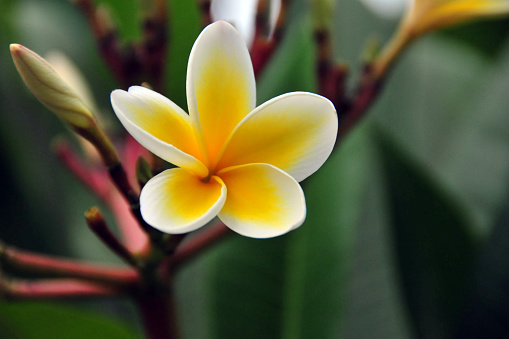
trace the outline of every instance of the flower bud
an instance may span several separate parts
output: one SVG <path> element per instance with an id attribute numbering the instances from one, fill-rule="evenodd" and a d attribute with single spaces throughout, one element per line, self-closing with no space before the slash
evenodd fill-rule
<path id="1" fill-rule="evenodd" d="M 18 44 L 11 44 L 10 49 L 13 60 L 18 71 L 27 86 L 38 99 L 42 103 L 49 109 L 55 113 L 58 117 L 75 129 L 86 129 L 95 127 L 95 121 L 93 115 L 80 98 L 62 79 L 50 65 L 50 64 L 37 54 L 25 47 Z"/>
<path id="2" fill-rule="evenodd" d="M 311 4 L 312 15 L 313 25 L 316 30 L 330 30 L 332 24 L 333 16 L 336 4 L 336 0 L 311 0 L 310 4 Z"/>
<path id="3" fill-rule="evenodd" d="M 26 84 L 33 94 L 48 108 L 80 135 L 92 143 L 100 154 L 103 161 L 109 169 L 118 167 L 119 161 L 117 153 L 109 139 L 97 124 L 95 119 L 91 112 L 77 93 L 63 80 L 49 63 L 37 54 L 25 47 L 18 44 L 11 44 L 10 49 L 16 68 Z"/>

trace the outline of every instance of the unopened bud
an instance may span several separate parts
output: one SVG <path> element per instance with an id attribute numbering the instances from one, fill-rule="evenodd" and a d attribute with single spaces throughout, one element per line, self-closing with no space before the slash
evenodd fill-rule
<path id="1" fill-rule="evenodd" d="M 15 65 L 18 71 L 25 83 L 34 95 L 48 108 L 80 135 L 91 142 L 99 152 L 106 166 L 110 168 L 118 165 L 119 161 L 118 156 L 111 142 L 97 124 L 95 119 L 88 107 L 83 102 L 79 95 L 63 80 L 49 63 L 37 54 L 25 47 L 18 44 L 11 44 L 10 49 Z"/>
<path id="2" fill-rule="evenodd" d="M 330 30 L 332 25 L 333 16 L 336 3 L 336 0 L 310 0 L 312 13 L 313 25 L 315 30 Z"/>
<path id="3" fill-rule="evenodd" d="M 39 100 L 43 104 L 65 122 L 74 128 L 86 129 L 95 126 L 95 121 L 92 114 L 79 97 L 61 78 L 53 68 L 44 59 L 34 52 L 25 47 L 18 44 L 11 44 L 10 49 L 14 63 L 19 73 L 27 86 L 31 91 Z"/>

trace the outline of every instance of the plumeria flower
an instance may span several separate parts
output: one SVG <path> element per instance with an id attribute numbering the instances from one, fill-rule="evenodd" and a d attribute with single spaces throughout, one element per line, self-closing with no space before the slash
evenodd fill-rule
<path id="1" fill-rule="evenodd" d="M 385 19 L 392 19 L 400 17 L 404 10 L 406 5 L 408 4 L 408 0 L 358 0 L 364 5 L 374 13 L 381 17 Z"/>
<path id="2" fill-rule="evenodd" d="M 378 77 L 382 77 L 387 71 L 405 48 L 422 35 L 429 32 L 458 24 L 483 18 L 498 17 L 509 14 L 509 0 L 412 0 L 410 5 L 404 15 L 399 28 L 395 35 L 372 65 L 373 73 Z"/>
<path id="3" fill-rule="evenodd" d="M 420 35 L 426 32 L 481 18 L 505 15 L 509 14 L 509 0 L 413 0 L 405 19 L 407 27 L 412 30 L 413 35 Z"/>
<path id="4" fill-rule="evenodd" d="M 163 232 L 175 234 L 190 232 L 204 226 L 217 215 L 224 224 L 239 234 L 256 238 L 266 238 L 281 235 L 301 225 L 305 219 L 306 211 L 304 195 L 299 182 L 318 170 L 331 153 L 335 142 L 338 125 L 335 109 L 331 102 L 325 98 L 311 93 L 297 92 L 281 95 L 255 108 L 256 95 L 254 73 L 245 41 L 235 28 L 226 22 L 218 21 L 205 28 L 194 44 L 189 60 L 187 78 L 187 95 L 189 115 L 167 98 L 146 88 L 134 86 L 127 91 L 116 90 L 111 93 L 112 105 L 119 119 L 132 136 L 152 153 L 179 167 L 164 171 L 150 180 L 144 187 L 140 195 L 141 213 L 147 223 Z"/>
<path id="5" fill-rule="evenodd" d="M 224 20 L 233 24 L 242 35 L 247 43 L 248 47 L 252 46 L 255 34 L 256 24 L 256 18 L 259 0 L 211 0 L 211 16 L 213 21 Z M 269 0 L 270 2 L 268 22 L 269 31 L 268 37 L 271 38 L 274 32 L 281 8 L 281 0 Z"/>

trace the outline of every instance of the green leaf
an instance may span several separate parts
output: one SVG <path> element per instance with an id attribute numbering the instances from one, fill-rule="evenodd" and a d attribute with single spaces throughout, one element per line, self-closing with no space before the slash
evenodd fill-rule
<path id="1" fill-rule="evenodd" d="M 509 257 L 509 214 L 509 201 L 506 201 L 503 212 L 495 226 L 493 231 L 477 261 L 474 274 L 469 287 L 467 302 L 464 304 L 462 317 L 456 338 L 509 338 L 509 307 L 507 289 L 509 278 L 509 267 L 506 260 L 501 259 Z"/>
<path id="2" fill-rule="evenodd" d="M 141 20 L 140 11 L 142 7 L 139 0 L 99 0 L 96 4 L 103 5 L 111 11 L 114 23 L 120 32 L 121 41 L 131 41 L 138 40 L 141 36 Z"/>
<path id="3" fill-rule="evenodd" d="M 339 331 L 339 320 L 343 310 L 344 284 L 350 263 L 351 251 L 356 227 L 361 213 L 369 164 L 370 147 L 365 133 L 360 131 L 349 138 L 338 153 L 333 155 L 323 167 L 306 182 L 306 194 L 308 214 L 305 224 L 291 233 L 275 239 L 256 240 L 234 235 L 208 252 L 178 277 L 177 291 L 180 301 L 186 338 L 307 338 L 315 336 L 321 338 L 336 338 Z"/>
<path id="4" fill-rule="evenodd" d="M 285 30 L 285 35 L 283 40 L 257 80 L 257 103 L 258 105 L 278 95 L 293 91 L 316 91 L 315 66 L 315 47 L 312 34 L 311 19 L 309 14 L 306 10 L 307 7 L 301 2 L 295 2 L 295 5 L 289 11 L 293 18 Z"/>
<path id="5" fill-rule="evenodd" d="M 400 277 L 406 298 L 407 305 L 417 333 L 420 338 L 448 338 L 455 332 L 469 275 L 471 274 L 476 248 L 464 211 L 459 208 L 455 200 L 441 187 L 437 181 L 422 169 L 422 165 L 416 162 L 386 135 L 380 133 L 378 139 L 384 162 L 389 198 L 388 202 L 392 220 L 392 230 L 395 241 L 396 253 L 400 269 Z"/>
<path id="6" fill-rule="evenodd" d="M 0 332 L 4 338 L 30 339 L 47 339 L 72 338 L 78 339 L 101 338 L 141 338 L 136 332 L 126 326 L 98 315 L 94 313 L 82 311 L 66 306 L 46 303 L 24 302 L 18 302 L 6 303 L 4 302 L 0 304 Z"/>
<path id="7" fill-rule="evenodd" d="M 166 65 L 166 72 L 167 96 L 174 102 L 182 108 L 186 110 L 187 105 L 186 94 L 186 82 L 187 64 L 191 49 L 202 28 L 201 19 L 201 15 L 196 1 L 180 0 L 171 0 L 169 4 L 170 41 Z"/>
<path id="8" fill-rule="evenodd" d="M 177 278 L 177 295 L 183 322 L 184 338 L 307 338 L 315 336 L 322 338 L 336 338 L 339 332 L 339 320 L 343 310 L 344 285 L 349 267 L 354 234 L 361 212 L 369 164 L 370 145 L 364 131 L 353 134 L 319 171 L 305 183 L 308 212 L 306 223 L 298 229 L 277 239 L 255 240 L 235 235 L 207 252 L 193 265 L 185 268 Z M 309 22 L 304 4 L 300 3 L 286 32 L 286 38 L 281 44 L 280 49 L 260 79 L 258 96 L 259 102 L 290 90 L 308 90 L 314 88 L 314 49 Z"/>
<path id="9" fill-rule="evenodd" d="M 506 18 L 501 18 L 497 20 L 494 20 L 475 22 L 450 28 L 442 32 L 445 36 L 453 38 L 474 48 L 488 57 L 496 57 L 503 50 L 503 43 L 509 34 L 509 20 Z"/>

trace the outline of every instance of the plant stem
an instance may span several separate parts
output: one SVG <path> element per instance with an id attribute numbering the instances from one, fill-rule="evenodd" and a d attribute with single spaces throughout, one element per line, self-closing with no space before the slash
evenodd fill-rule
<path id="1" fill-rule="evenodd" d="M 1 249 L 0 261 L 4 266 L 11 267 L 28 272 L 57 275 L 72 278 L 86 279 L 91 281 L 102 282 L 117 285 L 133 285 L 138 283 L 139 279 L 138 271 L 131 269 L 107 266 L 98 266 L 94 264 L 88 264 L 66 259 L 57 258 L 19 250 L 4 245 Z"/>
<path id="2" fill-rule="evenodd" d="M 349 106 L 349 109 L 341 114 L 338 132 L 337 142 L 341 141 L 364 116 L 366 111 L 374 102 L 380 92 L 382 85 L 382 79 L 373 77 L 371 66 L 366 66 L 360 81 L 359 87 L 354 98 Z"/>
<path id="3" fill-rule="evenodd" d="M 122 294 L 121 290 L 99 284 L 70 279 L 60 280 L 57 279 L 53 280 L 27 281 L 18 280 L 8 281 L 4 280 L 0 281 L 0 292 L 5 299 L 40 299 L 71 298 L 84 298 L 110 296 Z"/>
<path id="4" fill-rule="evenodd" d="M 179 338 L 178 328 L 177 324 L 173 298 L 170 291 L 162 290 L 157 293 L 143 294 L 136 300 L 139 311 L 146 334 L 148 339 L 175 339 Z"/>
<path id="5" fill-rule="evenodd" d="M 82 160 L 71 148 L 68 142 L 61 138 L 53 143 L 53 150 L 59 159 L 67 168 L 70 171 L 93 193 L 104 201 L 107 201 L 108 189 L 103 183 L 103 173 L 96 174 L 93 169 L 88 166 Z"/>
<path id="6" fill-rule="evenodd" d="M 189 241 L 184 243 L 176 249 L 175 253 L 169 260 L 169 264 L 173 270 L 174 269 L 201 253 L 205 249 L 211 246 L 221 239 L 232 233 L 221 221 L 220 223 L 211 226 L 207 229 L 193 237 Z"/>
<path id="7" fill-rule="evenodd" d="M 85 218 L 87 223 L 89 227 L 103 242 L 110 249 L 127 263 L 133 267 L 137 267 L 138 265 L 135 259 L 132 254 L 117 238 L 111 231 L 107 225 L 101 213 L 98 208 L 95 207 L 88 210 L 85 214 Z"/>

